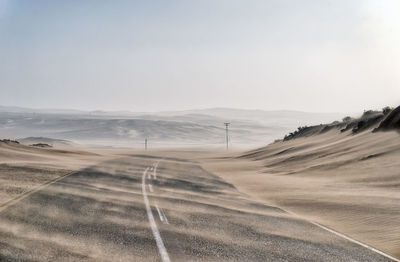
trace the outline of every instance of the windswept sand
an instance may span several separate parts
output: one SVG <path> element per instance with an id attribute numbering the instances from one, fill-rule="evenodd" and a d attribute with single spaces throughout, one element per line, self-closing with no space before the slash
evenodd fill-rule
<path id="1" fill-rule="evenodd" d="M 160 253 L 164 258 L 169 256 L 172 261 L 257 261 L 336 262 L 340 261 L 385 262 L 391 260 L 372 251 L 343 239 L 281 209 L 255 201 L 240 192 L 232 185 L 205 170 L 197 164 L 185 159 L 180 160 L 166 154 L 161 158 L 132 154 L 124 157 L 118 157 L 81 170 L 46 187 L 0 213 L 0 261 L 15 261 L 160 261 Z M 163 243 L 157 245 L 155 239 Z"/>
<path id="2" fill-rule="evenodd" d="M 320 223 L 399 258 L 400 257 L 400 135 L 395 132 L 384 132 L 372 133 L 368 131 L 353 136 L 349 132 L 342 134 L 337 130 L 333 130 L 324 134 L 277 143 L 252 151 L 241 157 L 237 157 L 244 154 L 233 153 L 229 155 L 204 157 L 199 159 L 207 170 L 219 175 L 227 181 L 233 184 L 240 190 L 267 203 L 275 205 L 296 213 L 307 219 Z"/>
<path id="3" fill-rule="evenodd" d="M 372 133 L 368 131 L 353 135 L 332 130 L 324 134 L 277 143 L 247 153 L 233 152 L 228 154 L 224 152 L 211 152 L 203 150 L 150 150 L 146 152 L 128 150 L 112 152 L 108 151 L 92 153 L 76 150 L 44 149 L 0 143 L 0 205 L 40 185 L 72 171 L 82 169 L 118 155 L 144 154 L 161 156 L 165 159 L 184 158 L 201 164 L 203 168 L 221 177 L 252 198 L 264 203 L 280 207 L 296 213 L 309 220 L 317 222 L 399 258 L 400 254 L 400 135 L 395 132 L 384 132 Z"/>
<path id="4" fill-rule="evenodd" d="M 9 201 L 29 191 L 34 189 L 43 184 L 71 172 L 76 171 L 99 162 L 109 157 L 104 154 L 99 154 L 91 153 L 86 151 L 69 149 L 67 150 L 61 149 L 39 148 L 11 143 L 0 142 L 0 207 Z"/>

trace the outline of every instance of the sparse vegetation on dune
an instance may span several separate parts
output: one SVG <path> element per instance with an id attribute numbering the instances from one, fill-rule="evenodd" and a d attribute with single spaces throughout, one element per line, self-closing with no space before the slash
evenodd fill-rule
<path id="1" fill-rule="evenodd" d="M 388 116 L 381 122 L 379 126 L 376 130 L 385 130 L 396 129 L 400 129 L 400 106 L 395 109 L 393 109 L 389 111 L 389 109 L 384 110 L 384 114 Z"/>
<path id="2" fill-rule="evenodd" d="M 381 111 L 369 110 L 364 111 L 360 118 L 353 118 L 349 116 L 344 117 L 341 121 L 336 121 L 329 124 L 323 124 L 312 126 L 304 126 L 300 127 L 295 131 L 290 133 L 284 137 L 283 141 L 287 141 L 293 139 L 301 137 L 305 137 L 318 134 L 321 134 L 333 129 L 336 129 L 343 133 L 350 130 L 352 134 L 356 134 L 367 130 L 372 129 L 371 131 L 391 130 L 400 128 L 400 106 L 395 109 L 388 107 L 384 107 Z M 371 128 L 375 127 L 375 129 Z"/>
<path id="3" fill-rule="evenodd" d="M 51 148 L 52 146 L 48 144 L 44 143 L 36 143 L 38 144 L 33 144 L 30 146 L 36 147 L 47 148 Z"/>
<path id="4" fill-rule="evenodd" d="M 15 140 L 7 139 L 4 139 L 0 140 L 1 143 L 12 144 L 19 144 L 19 142 Z"/>
<path id="5" fill-rule="evenodd" d="M 211 165 L 210 169 L 217 172 L 229 182 L 250 194 L 324 225 L 391 254 L 399 258 L 400 211 L 400 177 L 399 173 L 400 141 L 400 106 L 394 109 L 386 107 L 379 111 L 371 110 L 364 111 L 358 118 L 346 117 L 341 121 L 311 126 L 302 126 L 288 135 L 281 141 L 234 156 L 235 164 L 222 158 Z"/>

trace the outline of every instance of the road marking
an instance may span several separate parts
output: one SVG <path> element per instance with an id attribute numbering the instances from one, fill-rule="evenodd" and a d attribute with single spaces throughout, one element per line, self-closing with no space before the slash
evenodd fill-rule
<path id="1" fill-rule="evenodd" d="M 314 225 L 320 228 L 336 235 L 361 246 L 368 249 L 385 257 L 397 262 L 400 262 L 400 260 L 389 255 L 375 248 L 361 242 L 357 240 L 343 234 L 332 229 L 322 225 L 316 222 L 302 218 L 301 216 L 293 212 L 280 208 L 283 210 L 288 213 L 293 215 Z"/>
<path id="2" fill-rule="evenodd" d="M 143 172 L 142 181 L 142 192 L 146 208 L 147 214 L 152 231 L 154 237 L 156 241 L 156 242 L 162 262 L 170 262 L 170 259 L 158 229 L 151 210 L 146 190 L 146 175 L 149 169 L 150 168 L 145 168 L 147 169 Z"/>
<path id="3" fill-rule="evenodd" d="M 392 260 L 398 262 L 400 262 L 400 260 L 391 256 L 388 254 L 384 253 L 384 252 L 370 246 L 359 241 L 349 237 L 332 229 L 331 229 L 320 224 L 309 220 L 305 220 L 327 231 L 345 239 L 349 241 L 357 244 L 372 251 Z M 169 224 L 166 216 L 163 210 L 156 207 L 160 217 L 160 219 L 163 223 L 163 218 L 167 224 Z M 157 179 L 156 173 L 159 162 L 158 160 L 154 166 L 153 173 L 153 179 Z M 281 209 L 302 219 L 304 219 L 303 218 L 295 213 L 292 212 L 281 208 Z"/>
<path id="4" fill-rule="evenodd" d="M 4 211 L 6 209 L 11 206 L 12 206 L 31 195 L 49 186 L 54 183 L 58 182 L 58 181 L 67 177 L 77 172 L 78 171 L 74 171 L 66 174 L 53 180 L 49 181 L 46 183 L 30 191 L 26 192 L 20 196 L 9 201 L 0 206 L 0 212 Z"/>
<path id="5" fill-rule="evenodd" d="M 157 179 L 156 172 L 157 172 L 157 168 L 159 163 L 159 161 L 157 161 L 154 166 L 153 173 L 153 178 L 156 179 Z"/>
<path id="6" fill-rule="evenodd" d="M 399 262 L 400 262 L 400 260 L 393 257 L 385 253 L 384 252 L 370 246 L 354 239 L 347 236 L 341 233 L 329 228 L 322 225 L 318 223 L 311 221 L 309 221 L 313 224 L 325 230 L 343 238 L 349 241 L 357 244 L 368 249 L 381 255 L 394 261 Z"/>
<path id="7" fill-rule="evenodd" d="M 155 206 L 159 215 L 160 219 L 161 222 L 165 224 L 169 224 L 169 222 L 167 218 L 163 209 L 158 207 L 158 205 L 156 202 Z"/>
<path id="8" fill-rule="evenodd" d="M 163 215 L 162 215 L 160 210 L 157 204 L 155 205 L 160 218 L 161 222 L 165 222 L 164 221 Z"/>
<path id="9" fill-rule="evenodd" d="M 151 184 L 147 185 L 149 186 L 150 193 L 151 191 L 153 194 L 153 191 L 154 193 L 153 188 Z"/>
<path id="10" fill-rule="evenodd" d="M 169 222 L 166 215 L 165 214 L 164 210 L 161 208 L 161 212 L 163 216 L 164 220 L 165 225 L 166 224 L 169 224 Z"/>

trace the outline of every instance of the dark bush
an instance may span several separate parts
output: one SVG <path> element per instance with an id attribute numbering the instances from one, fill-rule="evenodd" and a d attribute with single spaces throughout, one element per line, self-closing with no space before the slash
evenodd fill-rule
<path id="1" fill-rule="evenodd" d="M 353 119 L 349 116 L 347 116 L 343 118 L 342 121 L 345 122 L 349 122 Z"/>
<path id="2" fill-rule="evenodd" d="M 382 109 L 382 113 L 385 115 L 387 115 L 394 109 L 391 107 L 387 106 Z"/>

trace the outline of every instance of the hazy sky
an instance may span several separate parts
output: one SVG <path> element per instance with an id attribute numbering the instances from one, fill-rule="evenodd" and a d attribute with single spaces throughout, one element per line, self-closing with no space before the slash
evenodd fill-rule
<path id="1" fill-rule="evenodd" d="M 308 111 L 320 111 L 353 112 L 371 108 L 380 108 L 387 104 L 394 106 L 400 103 L 400 0 L 376 0 L 269 0 L 211 0 L 107 1 L 94 0 L 36 1 L 0 0 L 0 104 L 31 107 L 150 111 L 213 107 L 255 108 L 268 110 L 289 109 Z"/>

